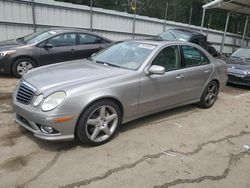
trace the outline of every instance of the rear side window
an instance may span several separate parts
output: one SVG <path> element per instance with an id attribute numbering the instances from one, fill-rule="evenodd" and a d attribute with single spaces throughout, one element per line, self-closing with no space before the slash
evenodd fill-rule
<path id="1" fill-rule="evenodd" d="M 96 44 L 103 43 L 103 42 L 102 38 L 92 35 L 86 34 L 79 34 L 79 43 L 80 45 L 89 44 Z"/>
<path id="2" fill-rule="evenodd" d="M 194 47 L 188 46 L 182 46 L 183 55 L 184 57 L 185 67 L 190 67 L 204 64 L 208 64 L 209 62 L 209 60 L 205 54 L 204 54 L 199 50 Z"/>
<path id="3" fill-rule="evenodd" d="M 66 46 L 71 46 L 76 45 L 76 34 L 62 34 L 60 35 L 59 35 L 50 39 L 49 39 L 47 43 L 51 44 L 55 47 Z"/>
<path id="4" fill-rule="evenodd" d="M 181 63 L 180 59 L 178 46 L 169 46 L 171 47 L 167 47 L 160 51 L 160 52 L 155 58 L 152 63 L 152 65 L 157 65 L 165 67 L 166 71 L 174 70 L 180 68 L 181 68 Z"/>

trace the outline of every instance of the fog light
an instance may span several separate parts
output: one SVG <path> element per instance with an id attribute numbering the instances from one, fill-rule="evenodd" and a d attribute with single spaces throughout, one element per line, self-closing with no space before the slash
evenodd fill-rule
<path id="1" fill-rule="evenodd" d="M 42 125 L 41 127 L 40 127 L 42 132 L 49 134 L 53 133 L 53 128 L 49 126 Z"/>

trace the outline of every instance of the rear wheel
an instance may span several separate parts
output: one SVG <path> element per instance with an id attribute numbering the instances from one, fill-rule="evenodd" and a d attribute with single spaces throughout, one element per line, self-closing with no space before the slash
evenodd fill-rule
<path id="1" fill-rule="evenodd" d="M 210 108 L 215 102 L 217 98 L 219 87 L 217 82 L 215 81 L 211 81 L 206 87 L 204 90 L 202 95 L 200 101 L 199 105 L 204 108 Z"/>
<path id="2" fill-rule="evenodd" d="M 30 70 L 34 68 L 35 68 L 35 63 L 32 59 L 28 58 L 20 58 L 16 60 L 13 64 L 12 69 L 12 73 L 13 73 L 15 77 L 20 78 L 26 73 Z"/>
<path id="3" fill-rule="evenodd" d="M 121 122 L 121 113 L 118 105 L 112 101 L 108 100 L 104 100 L 95 103 L 87 108 L 84 112 L 80 117 L 78 122 L 76 132 L 77 136 L 81 142 L 87 144 L 95 146 L 96 145 L 100 145 L 105 143 L 109 141 L 115 134 L 119 129 L 119 126 Z"/>

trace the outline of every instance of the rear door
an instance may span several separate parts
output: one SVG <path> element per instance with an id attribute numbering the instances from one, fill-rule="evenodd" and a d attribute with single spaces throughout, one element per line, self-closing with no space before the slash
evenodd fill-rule
<path id="1" fill-rule="evenodd" d="M 39 61 L 43 63 L 43 64 L 47 64 L 60 62 L 72 60 L 77 59 L 76 53 L 77 49 L 76 40 L 76 34 L 74 33 L 67 33 L 65 34 L 61 34 L 54 37 L 44 42 L 52 45 L 52 48 L 47 49 L 43 48 L 41 48 L 41 55 L 40 57 L 42 61 Z"/>
<path id="2" fill-rule="evenodd" d="M 184 69 L 182 69 L 182 65 L 178 46 L 169 46 L 162 49 L 154 59 L 152 62 L 152 65 L 157 65 L 165 67 L 166 71 L 164 75 L 149 75 L 143 74 L 141 79 L 140 102 L 139 111 L 141 114 L 148 113 L 161 110 L 162 109 L 168 108 L 174 105 L 180 104 L 186 101 L 185 90 L 187 89 L 185 79 L 186 75 Z"/>
<path id="3" fill-rule="evenodd" d="M 213 71 L 213 64 L 210 63 L 209 59 L 203 52 L 196 48 L 195 47 L 182 45 L 181 47 L 186 75 L 187 92 L 186 94 L 190 101 L 191 100 L 196 100 L 200 98 L 204 88 L 211 75 Z"/>
<path id="4" fill-rule="evenodd" d="M 108 41 L 104 41 L 106 40 L 102 38 L 94 35 L 82 33 L 78 33 L 77 40 L 78 45 L 77 50 L 77 57 L 80 59 L 89 57 L 94 53 L 98 52 L 100 50 L 104 47 L 105 47 L 105 43 Z"/>

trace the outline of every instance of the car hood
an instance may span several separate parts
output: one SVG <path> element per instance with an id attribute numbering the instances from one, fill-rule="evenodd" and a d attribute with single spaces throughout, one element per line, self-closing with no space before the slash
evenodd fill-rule
<path id="1" fill-rule="evenodd" d="M 245 71 L 249 71 L 250 73 L 250 60 L 237 58 L 230 58 L 226 60 L 228 68 L 240 70 Z"/>
<path id="2" fill-rule="evenodd" d="M 127 73 L 129 70 L 112 67 L 105 65 L 96 63 L 86 60 L 78 60 L 74 61 L 70 61 L 37 68 L 29 72 L 23 76 L 23 79 L 38 89 L 38 90 L 43 91 L 57 88 L 58 89 L 67 89 L 79 84 L 88 84 L 94 81 L 102 80 L 108 78 L 113 77 Z"/>
<path id="3" fill-rule="evenodd" d="M 22 46 L 22 44 L 18 43 L 14 38 L 13 40 L 1 41 L 0 44 L 0 51 L 2 51 L 12 49 L 16 47 Z"/>

